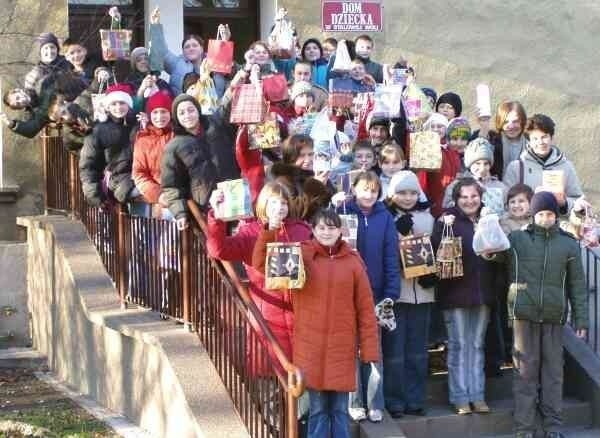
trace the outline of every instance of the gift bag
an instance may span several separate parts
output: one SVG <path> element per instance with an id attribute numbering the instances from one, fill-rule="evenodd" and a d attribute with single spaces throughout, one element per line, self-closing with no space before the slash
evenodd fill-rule
<path id="1" fill-rule="evenodd" d="M 209 39 L 207 51 L 207 66 L 210 71 L 220 73 L 227 75 L 231 73 L 234 59 L 234 42 L 224 40 L 221 30 L 220 32 L 219 30 L 216 39 Z"/>
<path id="2" fill-rule="evenodd" d="M 410 136 L 409 167 L 414 170 L 439 171 L 442 164 L 442 153 L 439 134 L 432 131 L 421 131 L 423 132 L 411 133 Z"/>
<path id="3" fill-rule="evenodd" d="M 302 256 L 300 243 L 296 242 L 292 243 L 276 242 L 271 243 L 267 243 L 267 251 L 265 265 L 265 289 L 269 290 L 294 289 L 300 289 L 304 286 L 305 280 L 305 271 Z"/>
<path id="4" fill-rule="evenodd" d="M 364 93 L 358 93 L 354 96 L 353 101 L 353 113 L 359 116 L 366 113 L 371 112 L 372 108 L 374 96 L 375 92 L 366 92 Z"/>
<path id="5" fill-rule="evenodd" d="M 336 135 L 337 131 L 336 123 L 330 120 L 329 113 L 327 107 L 317 114 L 313 125 L 309 135 L 316 142 L 320 140 L 326 140 L 333 141 Z"/>
<path id="6" fill-rule="evenodd" d="M 555 194 L 565 194 L 565 174 L 563 170 L 542 170 L 542 186 L 547 190 Z"/>
<path id="7" fill-rule="evenodd" d="M 261 84 L 242 84 L 235 89 L 232 99 L 230 121 L 233 124 L 255 124 L 263 122 L 267 111 L 267 106 L 264 98 Z"/>
<path id="8" fill-rule="evenodd" d="M 486 187 L 482 197 L 482 201 L 486 208 L 491 212 L 499 215 L 504 212 L 505 199 L 504 201 L 504 190 L 500 188 L 490 188 Z"/>
<path id="9" fill-rule="evenodd" d="M 313 172 L 317 173 L 328 172 L 333 168 L 333 163 L 337 151 L 335 147 L 330 140 L 322 139 L 315 142 L 314 147 Z"/>
<path id="10" fill-rule="evenodd" d="M 193 96 L 201 106 L 202 114 L 209 115 L 213 114 L 217 111 L 219 104 L 219 100 L 213 79 L 209 76 L 205 79 L 199 79 L 195 86 L 195 95 Z"/>
<path id="11" fill-rule="evenodd" d="M 363 171 L 359 170 L 353 170 L 351 171 L 337 175 L 336 182 L 336 188 L 338 192 L 343 192 L 348 195 L 352 195 L 352 189 L 354 182 L 359 174 Z"/>
<path id="12" fill-rule="evenodd" d="M 273 56 L 282 59 L 290 59 L 294 51 L 294 33 L 295 33 L 293 24 L 287 17 L 283 17 L 280 19 L 276 20 L 272 31 L 268 39 L 269 44 L 269 48 Z"/>
<path id="13" fill-rule="evenodd" d="M 451 225 L 444 224 L 441 241 L 436 254 L 437 274 L 440 279 L 446 279 L 459 278 L 463 276 L 462 247 L 462 238 L 454 236 L 453 229 Z"/>
<path id="14" fill-rule="evenodd" d="M 372 112 L 374 117 L 381 117 L 391 119 L 400 117 L 403 87 L 398 85 L 384 85 L 378 84 L 373 95 L 374 103 Z"/>
<path id="15" fill-rule="evenodd" d="M 595 217 L 589 209 L 590 208 L 586 208 L 584 217 L 580 228 L 580 232 L 581 242 L 584 247 L 595 248 L 599 246 L 598 223 Z"/>
<path id="16" fill-rule="evenodd" d="M 352 63 L 347 46 L 345 40 L 339 40 L 338 44 L 336 49 L 334 62 L 331 70 L 337 72 L 349 72 L 352 67 Z"/>
<path id="17" fill-rule="evenodd" d="M 419 120 L 426 120 L 433 111 L 429 100 L 425 94 L 424 94 L 419 86 L 412 82 L 405 89 L 403 96 L 402 103 L 404 107 L 406 116 L 409 122 L 415 122 Z"/>
<path id="18" fill-rule="evenodd" d="M 353 249 L 357 249 L 358 218 L 359 216 L 352 214 L 340 214 L 341 223 L 342 239 L 348 243 Z"/>
<path id="19" fill-rule="evenodd" d="M 422 276 L 434 273 L 437 273 L 437 268 L 430 236 L 427 234 L 420 236 L 416 236 L 402 237 L 399 242 L 399 246 L 404 278 L 408 279 Z"/>
<path id="20" fill-rule="evenodd" d="M 288 123 L 288 132 L 289 136 L 297 134 L 310 135 L 312 129 L 316 120 L 318 113 L 310 112 L 312 113 L 305 113 L 303 116 L 295 118 Z"/>
<path id="21" fill-rule="evenodd" d="M 499 223 L 499 216 L 496 214 L 488 214 L 480 218 L 475 231 L 472 244 L 474 252 L 479 255 L 485 252 L 494 253 L 504 251 L 510 248 L 510 244 L 506 235 L 503 231 Z"/>
<path id="22" fill-rule="evenodd" d="M 214 213 L 215 217 L 223 221 L 233 221 L 241 219 L 253 217 L 252 205 L 249 186 L 248 182 L 243 179 L 238 179 L 234 180 L 230 180 L 217 183 L 217 188 L 223 192 L 224 196 L 224 202 L 220 203 Z"/>
<path id="23" fill-rule="evenodd" d="M 99 83 L 98 93 L 91 93 L 91 100 L 93 112 L 93 120 L 101 122 L 106 121 L 107 117 L 106 107 L 103 100 L 106 94 L 104 92 L 108 85 L 108 81 L 103 81 Z"/>
<path id="24" fill-rule="evenodd" d="M 352 108 L 354 99 L 354 85 L 351 78 L 334 78 L 329 80 L 329 92 L 328 103 L 331 108 Z"/>
<path id="25" fill-rule="evenodd" d="M 286 78 L 284 74 L 271 74 L 273 75 L 262 76 L 262 82 L 263 92 L 266 99 L 270 102 L 276 102 L 285 101 L 289 99 L 288 86 Z"/>
<path id="26" fill-rule="evenodd" d="M 408 76 L 407 69 L 401 68 L 393 68 L 389 65 L 384 67 L 384 83 L 387 85 L 398 85 L 403 87 L 407 85 L 407 80 Z"/>
<path id="27" fill-rule="evenodd" d="M 281 142 L 281 136 L 276 113 L 270 113 L 265 117 L 265 121 L 259 124 L 252 124 L 248 125 L 249 149 L 271 149 L 280 146 Z"/>
<path id="28" fill-rule="evenodd" d="M 114 18 L 111 22 L 111 26 L 110 30 L 105 29 L 101 29 L 100 32 L 102 56 L 105 61 L 130 60 L 130 48 L 132 36 L 132 31 L 120 29 L 120 19 L 116 20 Z M 118 30 L 114 28 L 118 26 Z M 115 23 L 119 23 L 116 26 Z"/>

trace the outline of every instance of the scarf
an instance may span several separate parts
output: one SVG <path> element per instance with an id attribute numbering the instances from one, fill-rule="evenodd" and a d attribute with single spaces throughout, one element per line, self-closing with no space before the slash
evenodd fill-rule
<path id="1" fill-rule="evenodd" d="M 503 132 L 501 135 L 502 146 L 503 160 L 503 174 L 505 173 L 509 163 L 512 161 L 519 159 L 521 154 L 527 145 L 527 141 L 523 133 L 520 137 L 516 142 L 510 140 Z M 513 152 L 518 147 L 518 154 L 515 155 Z"/>

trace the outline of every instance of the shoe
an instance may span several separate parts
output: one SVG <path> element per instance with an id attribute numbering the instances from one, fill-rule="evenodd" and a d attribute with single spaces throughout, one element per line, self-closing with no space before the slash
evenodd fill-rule
<path id="1" fill-rule="evenodd" d="M 391 417 L 395 419 L 402 418 L 403 416 L 403 411 L 401 410 L 392 410 L 388 409 L 388 411 Z"/>
<path id="2" fill-rule="evenodd" d="M 546 432 L 545 434 L 545 438 L 565 438 L 565 436 L 560 432 Z"/>
<path id="3" fill-rule="evenodd" d="M 426 412 L 424 408 L 418 408 L 414 409 L 406 409 L 404 413 L 407 415 L 416 416 L 426 416 Z"/>
<path id="4" fill-rule="evenodd" d="M 368 419 L 370 422 L 377 423 L 381 422 L 383 419 L 383 414 L 382 410 L 376 409 L 370 409 L 368 413 Z"/>
<path id="5" fill-rule="evenodd" d="M 456 405 L 455 408 L 457 414 L 460 415 L 465 415 L 473 413 L 469 404 L 465 404 L 467 405 Z"/>
<path id="6" fill-rule="evenodd" d="M 487 413 L 491 412 L 489 407 L 485 401 L 478 401 L 472 403 L 473 411 L 477 413 Z"/>
<path id="7" fill-rule="evenodd" d="M 521 431 L 516 433 L 515 438 L 534 438 L 534 433 L 532 432 L 525 432 Z"/>
<path id="8" fill-rule="evenodd" d="M 366 420 L 367 417 L 366 412 L 364 408 L 348 408 L 349 414 L 353 421 L 358 422 Z"/>

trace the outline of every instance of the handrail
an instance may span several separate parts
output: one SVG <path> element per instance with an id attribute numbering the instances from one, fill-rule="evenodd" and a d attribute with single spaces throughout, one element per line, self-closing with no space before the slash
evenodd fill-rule
<path id="1" fill-rule="evenodd" d="M 227 261 L 219 260 L 219 264 L 223 267 L 232 284 L 237 291 L 240 297 L 254 318 L 270 345 L 277 359 L 281 365 L 288 373 L 288 388 L 296 398 L 300 397 L 305 389 L 305 384 L 302 371 L 289 360 L 271 331 L 266 324 L 250 295 L 246 286 L 239 277 L 232 263 Z M 208 226 L 203 214 L 196 203 L 192 200 L 188 200 L 187 205 L 195 221 L 205 236 L 208 236 Z"/>

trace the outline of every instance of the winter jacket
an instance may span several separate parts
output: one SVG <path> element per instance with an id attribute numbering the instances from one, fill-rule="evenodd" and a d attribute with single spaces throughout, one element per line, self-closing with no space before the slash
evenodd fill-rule
<path id="1" fill-rule="evenodd" d="M 209 147 L 211 159 L 217 170 L 217 182 L 221 181 L 240 178 L 240 169 L 235 157 L 235 127 L 228 123 L 228 112 L 224 109 L 221 110 L 212 115 L 206 116 L 208 122 L 208 126 L 205 131 L 205 140 Z"/>
<path id="2" fill-rule="evenodd" d="M 460 209 L 453 207 L 444 212 L 456 216 L 453 226 L 454 236 L 462 238 L 462 257 L 464 276 L 457 278 L 440 280 L 438 287 L 436 299 L 441 309 L 463 308 L 482 305 L 490 305 L 495 303 L 495 286 L 498 267 L 476 255 L 472 247 L 475 224 Z M 441 217 L 435 224 L 432 238 L 432 242 L 435 252 L 439 248 L 443 231 L 443 222 Z"/>
<path id="3" fill-rule="evenodd" d="M 497 189 L 502 192 L 503 204 L 504 206 L 506 203 L 506 198 L 508 191 L 508 187 L 504 183 L 493 176 L 482 180 L 478 180 L 479 184 L 486 190 L 491 189 Z M 476 179 L 471 172 L 467 171 L 462 174 L 456 176 L 458 177 L 450 184 L 446 187 L 442 205 L 443 208 L 446 209 L 454 206 L 454 202 L 452 199 L 452 193 L 455 186 L 460 178 L 464 178 L 469 177 Z M 493 212 L 497 214 L 501 212 L 495 211 Z"/>
<path id="4" fill-rule="evenodd" d="M 215 218 L 211 209 L 208 216 L 207 252 L 210 256 L 221 260 L 232 261 L 241 261 L 244 265 L 249 282 L 249 290 L 252 298 L 288 358 L 292 357 L 293 314 L 292 307 L 292 293 L 288 291 L 269 291 L 264 289 L 264 269 L 257 269 L 252 266 L 252 255 L 257 238 L 264 228 L 263 224 L 257 220 L 242 222 L 236 234 L 232 236 L 227 236 L 227 224 Z M 285 219 L 284 224 L 285 230 L 273 238 L 278 241 L 303 241 L 309 239 L 311 234 L 311 229 L 305 222 L 291 219 Z"/>
<path id="5" fill-rule="evenodd" d="M 375 362 L 379 360 L 379 348 L 378 330 L 374 310 L 373 298 L 364 266 L 358 254 L 343 241 L 339 241 L 334 249 L 324 247 L 314 240 L 302 242 L 302 255 L 306 273 L 306 283 L 302 289 L 291 293 L 294 313 L 293 361 L 303 372 L 309 390 L 348 392 L 356 390 L 356 362 L 360 350 L 360 361 L 365 362 Z M 253 256 L 253 267 L 263 271 L 266 253 L 266 243 L 273 241 L 276 230 L 264 230 L 257 240 Z"/>
<path id="6" fill-rule="evenodd" d="M 83 192 L 88 203 L 95 206 L 99 205 L 108 198 L 102 189 L 102 181 L 106 172 L 110 172 L 109 188 L 113 193 L 114 197 L 120 202 L 125 202 L 134 186 L 131 176 L 132 162 L 131 135 L 134 122 L 133 115 L 131 111 L 125 118 L 117 120 L 109 116 L 107 121 L 95 125 L 91 134 L 86 137 L 80 155 L 79 166 Z"/>
<path id="7" fill-rule="evenodd" d="M 426 289 L 420 285 L 417 278 L 406 279 L 402 274 L 401 279 L 400 297 L 396 300 L 403 303 L 414 304 L 430 303 L 435 301 L 434 287 Z M 395 208 L 392 206 L 388 206 L 388 209 L 393 216 L 395 222 L 403 216 L 408 214 L 412 215 L 413 225 L 410 235 L 415 236 L 421 236 L 425 234 L 431 235 L 433 231 L 435 221 L 428 208 L 424 210 L 413 210 L 408 212 Z M 398 239 L 405 237 L 398 232 Z"/>
<path id="8" fill-rule="evenodd" d="M 174 135 L 170 127 L 161 129 L 155 127 L 150 123 L 146 129 L 138 132 L 134 145 L 132 175 L 135 185 L 143 196 L 145 201 L 149 203 L 158 203 L 158 199 L 161 191 L 161 162 L 164 151 L 168 142 L 172 139 Z"/>
<path id="9" fill-rule="evenodd" d="M 440 171 L 436 172 L 427 172 L 423 171 L 417 172 L 419 178 L 419 182 L 428 199 L 432 202 L 431 212 L 434 217 L 438 217 L 442 213 L 445 190 L 456 178 L 461 169 L 461 159 L 458 153 L 450 148 L 442 147 L 442 165 Z"/>
<path id="10" fill-rule="evenodd" d="M 25 75 L 24 82 L 24 88 L 28 90 L 33 90 L 38 92 L 40 83 L 48 76 L 59 72 L 73 70 L 71 65 L 62 55 L 58 55 L 49 65 L 40 61 Z"/>
<path id="11" fill-rule="evenodd" d="M 328 89 L 327 73 L 328 67 L 328 61 L 324 57 L 312 62 L 311 77 L 312 83 L 316 85 L 325 89 Z"/>
<path id="12" fill-rule="evenodd" d="M 401 285 L 398 237 L 393 218 L 383 203 L 379 202 L 375 203 L 370 214 L 365 216 L 354 200 L 337 209 L 339 214 L 354 214 L 358 216 L 357 249 L 365 263 L 375 302 L 378 303 L 385 298 L 390 298 L 395 301 L 398 299 Z"/>
<path id="13" fill-rule="evenodd" d="M 567 205 L 561 209 L 561 214 L 567 214 L 571 209 L 575 200 L 583 195 L 580 182 L 574 166 L 556 146 L 552 146 L 550 155 L 545 161 L 541 159 L 528 147 L 523 151 L 519 160 L 514 161 L 508 165 L 503 181 L 509 188 L 520 182 L 529 185 L 533 190 L 542 185 L 543 170 L 562 170 L 565 178 L 565 193 L 567 200 Z M 520 162 L 523 162 L 523 181 L 520 180 L 521 168 Z"/>
<path id="14" fill-rule="evenodd" d="M 177 135 L 167 143 L 161 162 L 162 193 L 170 211 L 177 220 L 188 215 L 187 199 L 191 198 L 202 207 L 207 207 L 209 196 L 216 186 L 217 178 L 217 170 L 211 159 L 209 147 L 204 136 L 200 137 L 191 135 Z"/>
<path id="15" fill-rule="evenodd" d="M 508 263 L 510 284 L 508 296 L 508 310 L 510 319 L 526 320 L 542 323 L 565 324 L 568 309 L 567 301 L 570 305 L 574 324 L 577 329 L 588 328 L 588 318 L 587 291 L 579 243 L 568 234 L 559 229 L 557 224 L 548 230 L 531 223 L 526 229 L 512 232 L 509 236 L 511 249 L 497 256 L 496 260 Z"/>

